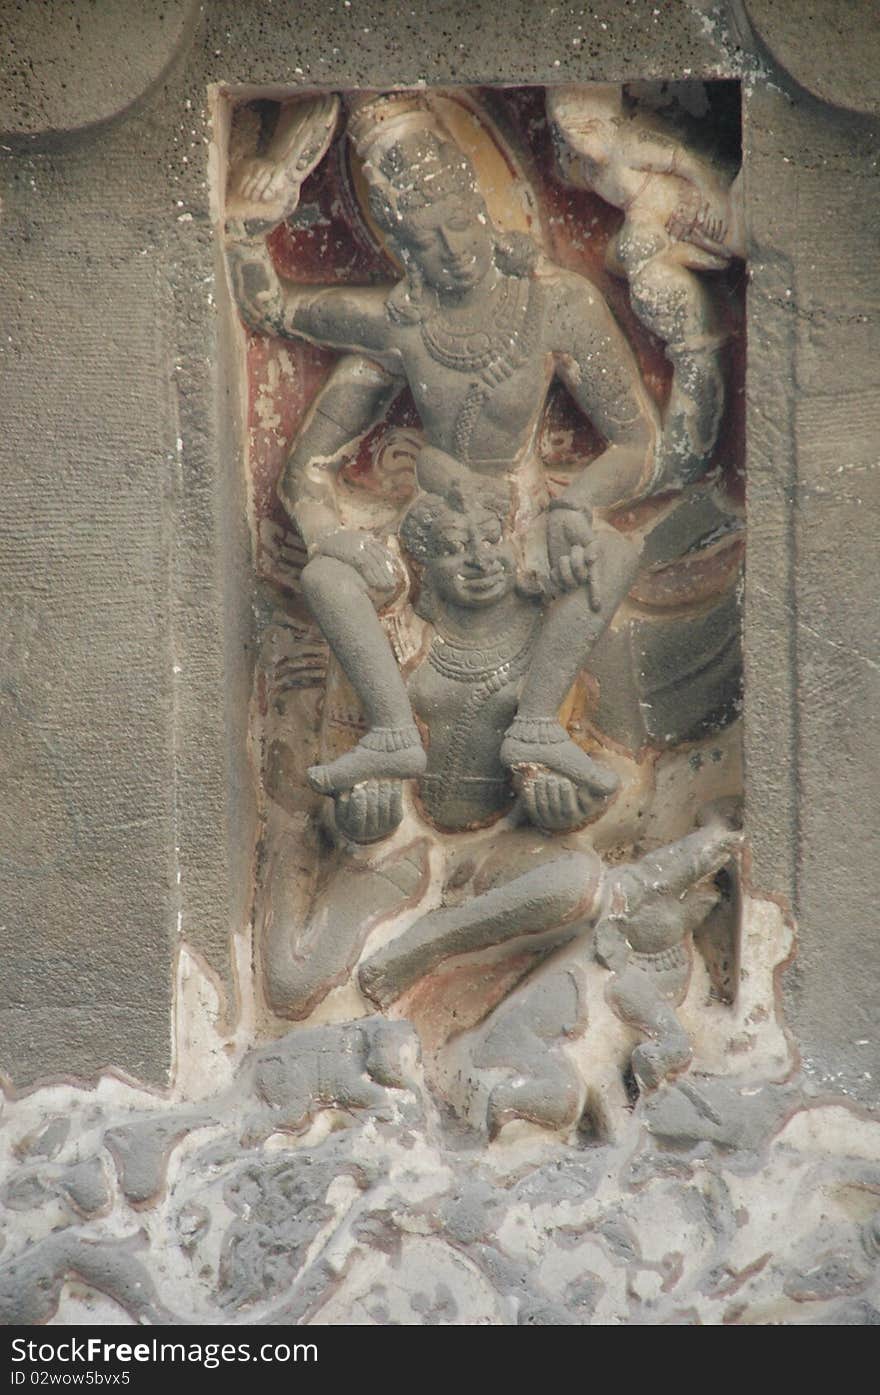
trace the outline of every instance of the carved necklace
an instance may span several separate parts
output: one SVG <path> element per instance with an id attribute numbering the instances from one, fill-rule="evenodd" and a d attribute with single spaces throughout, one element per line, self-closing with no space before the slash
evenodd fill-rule
<path id="1" fill-rule="evenodd" d="M 454 371 L 481 375 L 491 387 L 509 376 L 528 356 L 532 334 L 527 334 L 532 283 L 529 277 L 503 276 L 491 296 L 482 301 L 467 319 L 452 323 L 443 315 L 438 300 L 431 312 L 421 320 L 420 327 L 425 348 L 435 361 Z"/>
<path id="2" fill-rule="evenodd" d="M 485 323 L 476 324 L 477 313 L 471 321 L 451 325 L 443 315 L 438 300 L 431 312 L 420 321 L 423 344 L 433 359 L 447 368 L 473 376 L 453 429 L 453 451 L 463 463 L 469 463 L 471 438 L 492 391 L 532 356 L 542 320 L 542 297 L 540 283 L 531 277 L 502 276 L 491 299 L 491 319 L 487 329 L 485 303 L 477 309 Z"/>
<path id="3" fill-rule="evenodd" d="M 428 662 L 442 676 L 458 683 L 485 683 L 490 690 L 496 692 L 520 675 L 527 665 L 533 644 L 538 618 L 535 614 L 528 616 L 526 628 L 518 616 L 501 640 L 489 645 L 468 643 L 439 629 L 429 649 Z"/>

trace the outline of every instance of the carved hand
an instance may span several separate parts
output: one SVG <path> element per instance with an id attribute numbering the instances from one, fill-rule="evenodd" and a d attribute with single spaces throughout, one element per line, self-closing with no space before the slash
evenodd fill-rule
<path id="1" fill-rule="evenodd" d="M 670 236 L 680 241 L 686 241 L 726 263 L 729 259 L 731 250 L 727 242 L 729 214 L 721 191 L 711 191 L 690 185 L 684 187 L 680 203 L 666 221 L 666 229 Z"/>
<path id="2" fill-rule="evenodd" d="M 393 833 L 400 824 L 403 817 L 402 795 L 403 783 L 397 780 L 367 780 L 335 796 L 335 816 L 337 828 L 346 837 L 357 843 L 372 843 Z"/>
<path id="3" fill-rule="evenodd" d="M 401 573 L 395 558 L 391 552 L 370 535 L 354 529 L 338 529 L 321 539 L 313 555 L 335 559 L 348 565 L 360 575 L 369 589 L 390 594 L 400 585 Z"/>
<path id="4" fill-rule="evenodd" d="M 229 189 L 229 214 L 245 221 L 251 233 L 261 229 L 267 231 L 290 216 L 298 205 L 301 185 L 325 154 L 333 135 L 339 111 L 339 99 L 330 93 L 286 105 L 282 108 L 275 134 L 265 156 L 245 159 L 232 172 Z"/>
<path id="5" fill-rule="evenodd" d="M 517 784 L 527 816 L 534 825 L 549 832 L 563 832 L 572 830 L 582 825 L 592 812 L 596 802 L 588 790 L 579 788 L 572 780 L 549 771 L 545 771 L 517 779 Z"/>
<path id="6" fill-rule="evenodd" d="M 592 610 L 599 611 L 601 603 L 594 577 L 594 568 L 598 558 L 598 548 L 589 513 L 578 509 L 561 508 L 550 510 L 548 517 L 547 543 L 551 580 L 556 591 L 563 592 L 575 590 L 582 586 L 586 586 Z"/>
<path id="7" fill-rule="evenodd" d="M 294 591 L 299 591 L 302 570 L 307 560 L 305 544 L 299 534 L 274 522 L 268 518 L 263 518 L 259 525 L 259 539 L 260 543 L 259 568 L 261 574 L 282 588 Z"/>

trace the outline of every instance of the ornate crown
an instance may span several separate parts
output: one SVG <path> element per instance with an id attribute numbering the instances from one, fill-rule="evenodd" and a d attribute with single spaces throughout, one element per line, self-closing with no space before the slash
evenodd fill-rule
<path id="1" fill-rule="evenodd" d="M 393 92 L 384 94 L 354 95 L 347 102 L 348 114 L 347 133 L 362 159 L 369 160 L 377 144 L 386 147 L 407 129 L 418 128 L 424 129 L 426 125 L 437 125 L 434 113 L 430 110 L 425 94 L 410 92 Z"/>
<path id="2" fill-rule="evenodd" d="M 347 132 L 364 163 L 364 171 L 373 191 L 371 202 L 376 213 L 392 223 L 401 214 L 414 212 L 447 195 L 471 195 L 478 190 L 476 177 L 469 161 L 449 134 L 423 93 L 391 93 L 352 99 Z"/>

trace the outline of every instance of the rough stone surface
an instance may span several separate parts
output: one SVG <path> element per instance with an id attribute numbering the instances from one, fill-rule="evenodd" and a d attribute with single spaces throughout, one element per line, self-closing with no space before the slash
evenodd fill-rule
<path id="1" fill-rule="evenodd" d="M 811 4 L 807 12 L 791 0 L 744 0 L 746 11 L 757 33 L 775 60 L 805 88 L 823 101 L 849 110 L 876 114 L 880 108 L 880 29 L 876 7 L 861 0 L 822 0 Z"/>
<path id="2" fill-rule="evenodd" d="M 742 1001 L 732 1010 L 719 1006 L 707 1042 L 710 1070 L 646 1094 L 603 1135 L 586 1116 L 568 1139 L 521 1122 L 506 1125 L 491 1143 L 437 1110 L 421 1070 L 411 1027 L 377 1018 L 294 1030 L 251 1054 L 218 1029 L 218 1014 L 199 1010 L 205 987 L 194 964 L 182 974 L 191 1030 L 201 1021 L 196 1048 L 180 1042 L 179 1088 L 170 1102 L 106 1077 L 93 1091 L 54 1085 L 6 1106 L 0 1151 L 6 1241 L 0 1266 L 0 1319 L 7 1323 L 113 1323 L 232 1325 L 875 1325 L 880 1303 L 880 1125 L 844 1097 L 819 1097 L 796 1067 L 774 1008 L 774 975 L 791 942 L 778 908 L 752 901 L 747 912 Z M 23 1145 L 63 1112 L 71 1132 L 56 1156 L 22 1157 Z M 140 1133 L 156 1145 L 138 1149 L 142 1164 L 154 1160 L 153 1181 L 132 1190 L 118 1144 Z"/>
<path id="3" fill-rule="evenodd" d="M 834 112 L 803 93 L 759 84 L 746 96 L 744 145 L 752 249 L 749 305 L 748 426 L 749 562 L 745 586 L 747 815 L 756 885 L 786 897 L 799 925 L 799 955 L 787 979 L 787 1004 L 806 1062 L 826 1084 L 842 1086 L 867 1101 L 876 1100 L 878 1069 L 875 987 L 880 969 L 874 897 L 864 870 L 873 864 L 880 827 L 875 810 L 880 767 L 875 729 L 880 693 L 878 629 L 872 582 L 876 552 L 874 520 L 880 501 L 876 433 L 880 386 L 880 313 L 875 224 L 880 126 L 864 117 Z"/>
<path id="4" fill-rule="evenodd" d="M 104 123 L 127 111 L 153 88 L 186 46 L 195 29 L 199 8 L 196 0 L 152 0 L 132 6 L 113 0 L 97 0 L 85 5 L 70 5 L 61 0 L 45 0 L 37 6 L 5 0 L 0 5 L 0 31 L 5 51 L 4 80 L 0 94 L 0 131 L 38 144 Z"/>
<path id="5" fill-rule="evenodd" d="M 523 3 L 506 6 L 503 39 L 490 8 L 463 4 L 322 6 L 211 5 L 181 61 L 130 81 L 118 121 L 96 101 L 105 79 L 70 59 L 70 107 L 39 110 L 25 134 L 104 121 L 87 139 L 64 148 L 4 149 L 3 361 L 12 407 L 4 434 L 3 511 L 8 537 L 0 568 L 6 621 L 0 698 L 9 732 L 0 859 L 6 963 L 2 1067 L 22 1086 L 47 1077 L 93 1077 L 106 1068 L 163 1083 L 171 1060 L 170 1018 L 178 931 L 230 989 L 229 928 L 244 923 L 253 837 L 244 720 L 250 685 L 251 610 L 234 376 L 221 347 L 227 340 L 208 193 L 208 91 L 210 84 L 350 87 L 416 83 L 545 82 L 654 77 L 743 77 L 752 277 L 749 325 L 749 571 L 747 585 L 747 794 L 754 885 L 785 900 L 799 918 L 800 956 L 787 981 L 788 1007 L 806 1065 L 817 1080 L 872 1099 L 877 1078 L 871 952 L 877 953 L 870 871 L 876 862 L 877 636 L 872 559 L 877 420 L 876 123 L 822 104 L 741 45 L 747 31 L 732 8 L 595 4 L 582 14 Z M 768 47 L 802 85 L 847 107 L 871 98 L 858 41 L 848 51 L 854 99 L 819 85 L 772 29 L 766 4 L 748 8 Z M 35 7 L 26 31 L 50 53 L 35 26 L 52 12 Z M 6 119 L 10 134 L 23 134 L 21 112 Z"/>

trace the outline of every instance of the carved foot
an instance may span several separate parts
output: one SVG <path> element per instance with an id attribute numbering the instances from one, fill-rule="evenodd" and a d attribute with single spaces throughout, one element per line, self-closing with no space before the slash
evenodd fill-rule
<path id="1" fill-rule="evenodd" d="M 467 932 L 468 915 L 459 908 L 438 908 L 424 915 L 394 940 L 383 946 L 362 962 L 358 971 L 359 985 L 362 993 L 382 1009 L 386 1009 L 419 980 L 438 966 L 445 958 L 484 946 L 479 937 Z"/>
<path id="2" fill-rule="evenodd" d="M 236 168 L 231 181 L 230 201 L 232 214 L 273 226 L 291 215 L 297 206 L 301 184 L 324 156 L 332 140 L 340 108 L 339 98 L 330 94 L 291 103 L 282 108 L 275 133 L 266 157 L 251 157 Z"/>
<path id="3" fill-rule="evenodd" d="M 640 1086 L 646 1090 L 654 1090 L 664 1081 L 684 1070 L 691 1063 L 692 1051 L 689 1041 L 684 1038 L 668 1042 L 646 1042 L 639 1045 L 632 1051 L 631 1062 L 633 1072 Z"/>
<path id="4" fill-rule="evenodd" d="M 326 795 L 338 794 L 366 781 L 395 780 L 416 778 L 424 772 L 427 758 L 417 728 L 412 724 L 402 728 L 372 728 L 354 748 L 331 763 L 311 767 L 308 771 L 309 784 L 316 792 Z"/>
<path id="5" fill-rule="evenodd" d="M 501 758 L 504 764 L 513 769 L 536 765 L 541 765 L 586 789 L 594 797 L 609 798 L 617 792 L 620 784 L 617 776 L 587 755 L 566 733 L 559 723 L 550 720 L 517 718 L 507 732 L 501 747 Z"/>
<path id="6" fill-rule="evenodd" d="M 548 1129 L 556 1130 L 572 1125 L 576 1120 L 580 1103 L 580 1091 L 576 1072 L 568 1065 L 557 1065 L 554 1061 L 553 1069 L 542 1076 L 522 1078 L 500 1083 L 492 1090 L 487 1107 L 487 1128 L 490 1139 L 496 1138 L 505 1124 L 515 1119 L 526 1120 Z"/>
<path id="7" fill-rule="evenodd" d="M 364 961 L 358 969 L 358 981 L 361 992 L 379 1008 L 386 1011 L 407 987 L 407 982 L 399 985 L 395 971 L 397 966 L 394 956 L 379 951 Z"/>

